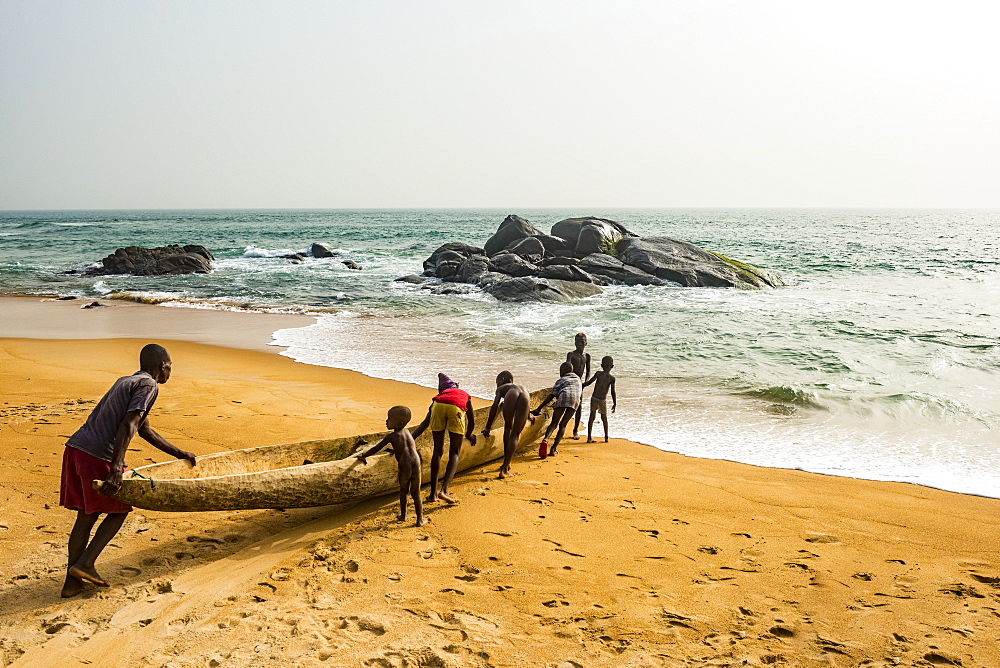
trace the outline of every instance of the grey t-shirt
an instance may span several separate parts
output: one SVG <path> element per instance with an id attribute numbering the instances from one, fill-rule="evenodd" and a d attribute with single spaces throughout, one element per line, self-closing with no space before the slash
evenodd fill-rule
<path id="1" fill-rule="evenodd" d="M 147 371 L 137 371 L 133 375 L 119 378 L 94 408 L 84 425 L 69 438 L 66 445 L 85 452 L 105 461 L 112 462 L 115 438 L 118 429 L 127 412 L 139 411 L 143 420 L 147 417 L 158 395 L 158 387 L 154 378 Z"/>

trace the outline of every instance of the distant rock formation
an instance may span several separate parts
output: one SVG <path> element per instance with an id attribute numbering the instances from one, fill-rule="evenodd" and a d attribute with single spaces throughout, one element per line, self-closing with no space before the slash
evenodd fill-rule
<path id="1" fill-rule="evenodd" d="M 318 243 L 313 243 L 310 248 L 311 255 L 316 258 L 331 258 L 336 255 L 325 246 Z"/>
<path id="2" fill-rule="evenodd" d="M 150 275 L 175 275 L 195 273 L 207 273 L 211 271 L 214 257 L 203 245 L 169 245 L 164 247 L 148 248 L 133 246 L 120 248 L 100 261 L 102 266 L 87 270 L 88 275 L 128 274 L 145 276 Z"/>
<path id="3" fill-rule="evenodd" d="M 747 289 L 782 286 L 786 283 L 776 274 L 669 237 L 642 238 L 615 221 L 593 217 L 572 218 L 557 222 L 547 236 L 521 216 L 508 215 L 482 248 L 459 242 L 445 243 L 423 262 L 424 277 L 440 279 L 445 282 L 473 285 L 503 301 L 522 301 L 564 302 L 601 293 L 601 287 L 608 284 L 641 285 L 675 285 L 687 287 L 728 287 Z M 438 293 L 460 293 L 468 290 L 424 282 L 420 286 Z M 398 280 L 415 283 L 417 277 L 409 276 Z"/>

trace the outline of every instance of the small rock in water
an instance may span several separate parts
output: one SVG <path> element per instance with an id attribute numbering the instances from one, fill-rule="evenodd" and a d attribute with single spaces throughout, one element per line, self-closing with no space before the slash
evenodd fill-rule
<path id="1" fill-rule="evenodd" d="M 351 260 L 343 260 L 342 262 L 347 268 L 355 270 L 359 270 L 362 268 L 353 261 Z"/>
<path id="2" fill-rule="evenodd" d="M 325 246 L 321 244 L 317 243 L 313 243 L 310 249 L 312 256 L 316 258 L 327 258 L 334 257 L 334 253 L 333 253 Z"/>
<path id="3" fill-rule="evenodd" d="M 80 308 L 86 309 L 97 308 L 101 307 L 105 307 L 107 306 L 99 302 L 96 301 L 89 304 L 87 304 Z"/>

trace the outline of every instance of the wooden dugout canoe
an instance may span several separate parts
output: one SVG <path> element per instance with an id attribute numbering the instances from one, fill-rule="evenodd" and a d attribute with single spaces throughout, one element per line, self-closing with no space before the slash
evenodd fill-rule
<path id="1" fill-rule="evenodd" d="M 186 512 L 323 506 L 366 499 L 398 491 L 397 465 L 388 448 L 362 464 L 354 455 L 379 442 L 388 431 L 357 436 L 272 445 L 200 456 L 194 468 L 181 459 L 136 468 L 126 472 L 121 488 L 114 498 L 133 506 L 149 510 Z M 490 437 L 484 438 L 480 433 L 488 417 L 490 405 L 475 410 L 477 446 L 464 441 L 457 471 L 463 471 L 502 457 L 502 411 L 496 417 Z M 552 414 L 547 409 L 533 424 L 527 423 L 518 444 L 519 450 L 528 446 L 542 433 Z M 422 461 L 422 481 L 428 481 L 432 439 L 428 429 L 416 442 Z M 544 389 L 531 393 L 531 406 L 538 406 L 550 390 Z M 446 464 L 448 447 L 446 439 L 441 475 Z M 102 481 L 93 481 L 96 489 Z"/>

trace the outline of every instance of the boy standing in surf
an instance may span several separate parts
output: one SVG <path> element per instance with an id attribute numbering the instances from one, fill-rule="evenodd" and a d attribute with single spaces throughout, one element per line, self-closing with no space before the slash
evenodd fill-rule
<path id="1" fill-rule="evenodd" d="M 482 432 L 483 437 L 488 437 L 499 408 L 502 408 L 504 423 L 504 460 L 498 475 L 499 479 L 503 479 L 512 475 L 510 468 L 511 461 L 514 454 L 521 434 L 527 421 L 534 422 L 534 417 L 529 413 L 530 395 L 526 389 L 522 386 L 514 384 L 512 375 L 510 371 L 503 371 L 496 377 L 497 391 L 486 424 Z"/>
<path id="2" fill-rule="evenodd" d="M 591 361 L 591 355 L 583 351 L 587 343 L 587 337 L 583 332 L 575 334 L 575 349 L 566 354 L 566 361 L 572 365 L 573 372 L 583 381 L 587 381 L 590 375 Z M 582 418 L 582 403 L 577 409 L 575 415 L 575 420 L 572 435 L 572 439 L 578 439 L 578 433 Z"/>
<path id="3" fill-rule="evenodd" d="M 554 385 L 549 395 L 538 408 L 531 412 L 535 416 L 539 416 L 541 411 L 551 400 L 556 399 L 554 406 L 552 419 L 540 444 L 539 455 L 542 459 L 559 454 L 557 448 L 569 421 L 580 407 L 582 396 L 582 385 L 580 377 L 573 371 L 572 365 L 568 362 L 564 362 L 560 368 L 560 377 Z M 550 452 L 548 448 L 548 437 L 558 425 L 558 430 Z"/>
<path id="4" fill-rule="evenodd" d="M 413 430 L 412 435 L 415 440 L 429 427 L 433 438 L 433 450 L 430 467 L 430 493 L 427 498 L 427 502 L 432 503 L 440 499 L 452 505 L 458 501 L 448 494 L 449 484 L 456 473 L 464 435 L 474 447 L 476 443 L 474 432 L 474 414 L 470 395 L 459 388 L 459 384 L 443 373 L 438 373 L 438 394 L 433 398 L 427 414 L 422 422 Z M 449 435 L 449 457 L 440 492 L 437 491 L 438 476 L 444 444 L 444 437 L 446 430 Z"/>
<path id="5" fill-rule="evenodd" d="M 420 494 L 421 478 L 421 459 L 410 431 L 405 428 L 411 418 L 411 410 L 404 406 L 394 406 L 387 412 L 386 427 L 392 431 L 377 444 L 357 457 L 363 464 L 367 464 L 367 458 L 377 453 L 389 444 L 398 466 L 399 498 L 400 510 L 397 520 L 404 523 L 407 518 L 407 495 L 412 497 L 416 518 L 415 526 L 420 527 L 430 520 L 423 516 Z"/>
<path id="6" fill-rule="evenodd" d="M 612 356 L 604 356 L 601 362 L 602 370 L 595 373 L 593 377 L 584 383 L 583 388 L 594 383 L 594 388 L 590 405 L 591 409 L 588 424 L 588 443 L 593 443 L 592 432 L 596 414 L 600 412 L 604 430 L 604 441 L 608 442 L 607 396 L 610 389 L 612 404 L 611 412 L 614 413 L 616 409 L 615 377 L 609 374 L 614 365 Z"/>
<path id="7" fill-rule="evenodd" d="M 61 474 L 60 505 L 78 513 L 69 537 L 67 574 L 60 596 L 67 598 L 79 594 L 85 581 L 104 588 L 110 586 L 95 570 L 95 560 L 119 530 L 132 507 L 109 497 L 120 490 L 125 467 L 124 458 L 131 439 L 137 434 L 156 448 L 178 459 L 185 459 L 195 466 L 197 456 L 174 446 L 150 427 L 148 416 L 158 395 L 158 384 L 166 383 L 171 373 L 171 360 L 166 350 L 158 344 L 147 344 L 139 354 L 140 370 L 129 376 L 119 378 L 97 404 L 82 427 L 69 438 L 65 447 Z M 106 515 L 91 539 L 91 531 L 102 513 Z M 92 480 L 104 480 L 98 493 L 92 486 Z"/>

